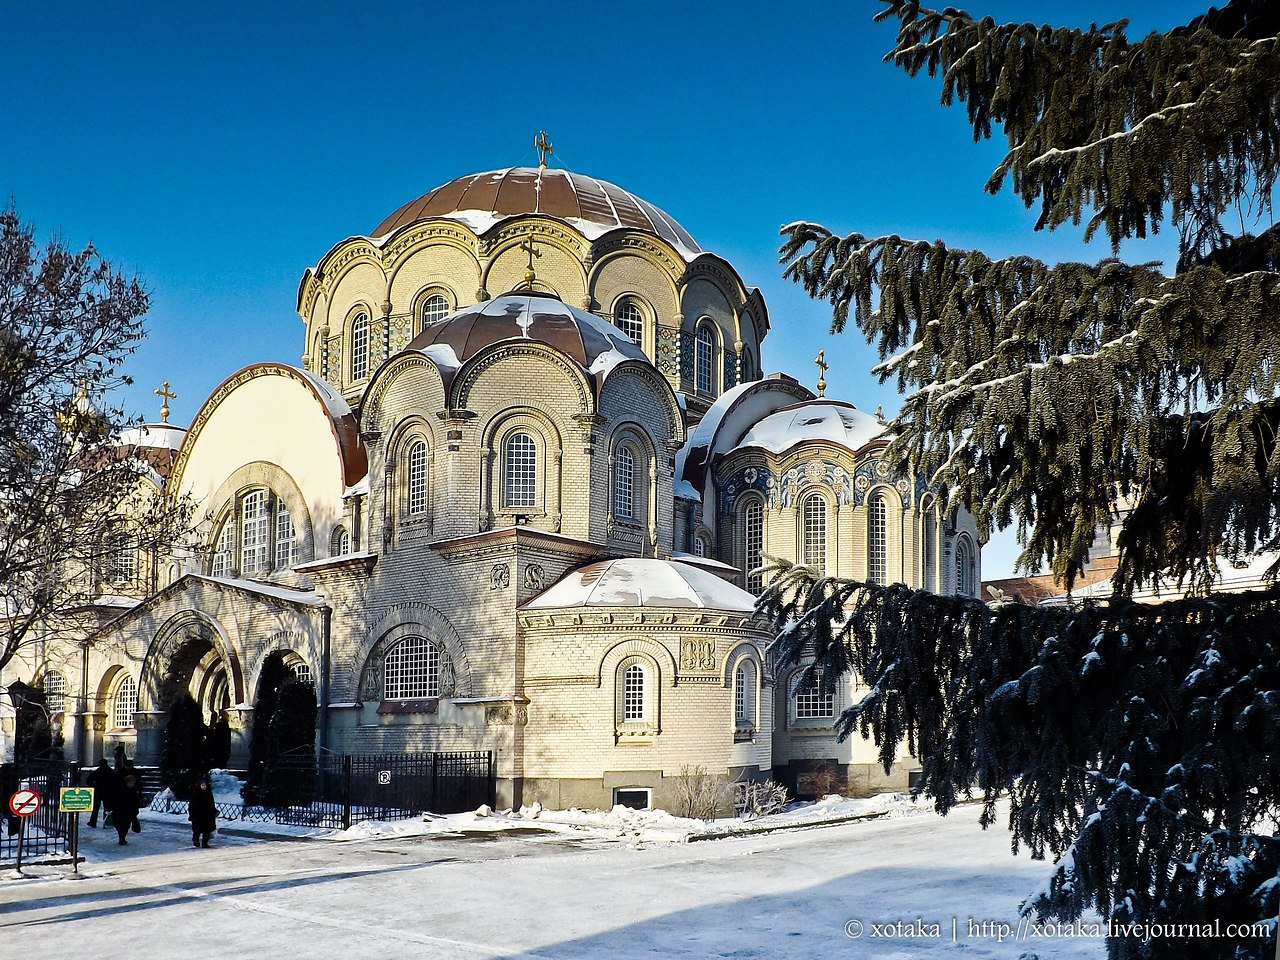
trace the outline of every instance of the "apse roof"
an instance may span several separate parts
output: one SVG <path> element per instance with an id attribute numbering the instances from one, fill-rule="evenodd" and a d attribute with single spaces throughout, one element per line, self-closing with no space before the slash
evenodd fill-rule
<path id="1" fill-rule="evenodd" d="M 805 441 L 826 440 L 856 451 L 884 434 L 886 426 L 875 417 L 857 409 L 854 405 L 846 402 L 822 398 L 817 398 L 785 407 L 759 421 L 744 435 L 737 448 L 753 446 L 763 448 L 774 453 L 782 453 Z"/>
<path id="2" fill-rule="evenodd" d="M 701 608 L 743 613 L 754 612 L 755 596 L 709 572 L 684 563 L 650 558 L 623 558 L 589 564 L 573 571 L 536 598 L 524 605 L 524 609 L 541 609 L 587 607 Z"/>
<path id="3" fill-rule="evenodd" d="M 675 247 L 687 261 L 703 252 L 691 235 L 666 212 L 613 183 L 561 169 L 513 167 L 461 176 L 405 204 L 381 222 L 370 235 L 379 239 L 411 223 L 438 217 L 460 221 L 480 235 L 504 219 L 537 213 L 563 220 L 592 241 L 612 229 L 629 228 L 652 233 Z"/>

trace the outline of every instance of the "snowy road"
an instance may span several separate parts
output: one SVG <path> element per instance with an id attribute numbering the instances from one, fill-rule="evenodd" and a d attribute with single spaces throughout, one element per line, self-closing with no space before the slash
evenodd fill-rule
<path id="1" fill-rule="evenodd" d="M 844 957 L 907 958 L 942 956 L 1102 958 L 1101 940 L 998 940 L 991 920 L 1017 925 L 1016 904 L 1047 874 L 1047 865 L 1011 855 L 1004 830 L 981 831 L 974 806 L 942 819 L 928 815 L 753 837 L 630 849 L 621 844 L 579 843 L 554 834 L 492 835 L 469 839 L 423 838 L 354 842 L 253 840 L 219 835 L 212 850 L 193 850 L 186 829 L 152 821 L 123 848 L 108 831 L 88 831 L 86 879 L 0 881 L 0 956 L 55 960 L 171 958 L 231 960 L 288 957 L 353 960 L 400 958 L 661 958 L 674 957 L 783 958 Z M 849 920 L 863 924 L 856 940 L 845 933 Z"/>

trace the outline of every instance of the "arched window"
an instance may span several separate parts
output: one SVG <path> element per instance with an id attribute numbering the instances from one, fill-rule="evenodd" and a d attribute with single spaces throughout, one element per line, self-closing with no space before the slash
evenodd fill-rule
<path id="1" fill-rule="evenodd" d="M 707 546 L 703 537 L 699 536 L 695 536 L 693 546 L 693 552 L 696 557 L 707 557 Z"/>
<path id="2" fill-rule="evenodd" d="M 113 582 L 129 584 L 136 578 L 136 561 L 133 540 L 126 533 L 118 533 L 111 540 L 111 577 Z"/>
<path id="3" fill-rule="evenodd" d="M 336 556 L 342 556 L 350 552 L 351 547 L 350 534 L 344 526 L 339 525 L 334 528 L 331 537 L 331 555 Z"/>
<path id="4" fill-rule="evenodd" d="M 215 544 L 211 565 L 211 575 L 217 577 L 225 577 L 230 576 L 231 570 L 232 548 L 232 522 L 229 518 L 223 525 Z"/>
<path id="5" fill-rule="evenodd" d="M 763 506 L 759 500 L 754 498 L 747 503 L 742 515 L 744 555 L 744 572 L 748 591 L 759 593 L 762 588 L 762 575 L 751 572 L 762 566 L 763 538 Z"/>
<path id="6" fill-rule="evenodd" d="M 420 516 L 426 513 L 428 501 L 427 494 L 427 443 L 423 440 L 417 439 L 410 444 L 406 452 L 407 470 L 407 511 L 410 516 Z"/>
<path id="7" fill-rule="evenodd" d="M 46 706 L 50 713 L 60 713 L 66 710 L 66 701 L 67 681 L 59 671 L 51 670 L 45 673 L 43 679 L 43 688 L 46 699 Z"/>
<path id="8" fill-rule="evenodd" d="M 268 498 L 267 491 L 261 489 L 248 492 L 241 500 L 241 556 L 240 571 L 242 575 L 247 575 L 265 570 L 268 565 L 268 553 L 270 542 L 271 518 L 268 509 Z"/>
<path id="9" fill-rule="evenodd" d="M 962 537 L 957 540 L 955 557 L 956 573 L 956 593 L 965 596 L 973 596 L 975 592 L 973 552 L 970 544 L 967 538 Z"/>
<path id="10" fill-rule="evenodd" d="M 421 326 L 425 327 L 439 321 L 449 314 L 450 310 L 449 301 L 441 294 L 432 294 L 422 302 L 421 311 Z"/>
<path id="11" fill-rule="evenodd" d="M 288 668 L 291 672 L 296 680 L 303 682 L 313 682 L 313 677 L 309 665 L 300 659 L 289 664 Z"/>
<path id="12" fill-rule="evenodd" d="M 516 432 L 509 437 L 505 445 L 504 468 L 504 498 L 506 507 L 532 507 L 536 505 L 537 475 L 537 448 L 533 437 L 523 432 Z"/>
<path id="13" fill-rule="evenodd" d="M 747 382 L 755 379 L 756 375 L 753 355 L 750 347 L 744 347 L 740 359 L 740 364 L 741 378 L 742 382 Z"/>
<path id="14" fill-rule="evenodd" d="M 295 531 L 290 512 L 283 500 L 277 500 L 276 507 L 275 530 L 275 568 L 280 569 L 286 569 L 292 567 L 296 558 L 296 542 Z"/>
<path id="15" fill-rule="evenodd" d="M 803 539 L 802 562 L 812 567 L 821 575 L 825 572 L 826 536 L 826 502 L 820 494 L 814 493 L 806 497 L 802 506 Z"/>
<path id="16" fill-rule="evenodd" d="M 618 447 L 615 454 L 614 475 L 614 512 L 617 517 L 632 520 L 635 516 L 635 458 L 630 445 L 623 444 Z"/>
<path id="17" fill-rule="evenodd" d="M 367 314 L 361 313 L 356 316 L 351 326 L 351 379 L 355 381 L 364 379 L 368 376 L 369 354 L 369 319 Z"/>
<path id="18" fill-rule="evenodd" d="M 696 388 L 699 393 L 712 393 L 714 388 L 715 346 L 713 335 L 709 325 L 703 324 L 697 328 L 695 347 L 695 360 Z"/>
<path id="19" fill-rule="evenodd" d="M 752 661 L 744 658 L 739 663 L 734 672 L 734 710 L 735 726 L 739 728 L 752 728 L 756 726 L 756 667 Z"/>
<path id="20" fill-rule="evenodd" d="M 834 717 L 834 692 L 822 692 L 824 673 L 820 667 L 813 671 L 810 681 L 795 693 L 795 718 L 800 719 L 818 719 Z"/>
<path id="21" fill-rule="evenodd" d="M 393 645 L 386 653 L 384 659 L 384 700 L 434 698 L 439 696 L 440 682 L 440 657 L 438 647 L 424 637 L 409 637 Z"/>
<path id="22" fill-rule="evenodd" d="M 137 687 L 135 681 L 126 674 L 116 687 L 113 699 L 112 712 L 112 723 L 114 728 L 119 729 L 134 727 L 134 715 L 137 710 Z"/>
<path id="23" fill-rule="evenodd" d="M 625 668 L 623 673 L 622 696 L 622 718 L 624 722 L 643 721 L 647 719 L 647 711 L 644 668 L 639 664 L 633 663 Z"/>
<path id="24" fill-rule="evenodd" d="M 925 513 L 922 532 L 923 542 L 922 554 L 923 558 L 922 585 L 924 590 L 938 592 L 937 569 L 938 521 L 936 514 L 931 505 L 925 508 Z"/>
<path id="25" fill-rule="evenodd" d="M 615 324 L 621 331 L 638 345 L 642 345 L 644 322 L 643 314 L 637 304 L 630 300 L 625 300 L 619 303 L 615 311 Z"/>
<path id="26" fill-rule="evenodd" d="M 887 579 L 887 504 L 883 496 L 877 495 L 872 498 L 868 507 L 868 581 L 882 585 Z"/>

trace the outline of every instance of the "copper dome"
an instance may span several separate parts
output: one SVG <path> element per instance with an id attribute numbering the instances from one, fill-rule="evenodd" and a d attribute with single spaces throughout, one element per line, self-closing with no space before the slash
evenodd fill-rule
<path id="1" fill-rule="evenodd" d="M 702 251 L 689 233 L 660 208 L 609 182 L 561 169 L 515 167 L 463 176 L 449 182 L 403 205 L 376 227 L 371 236 L 379 239 L 412 222 L 438 217 L 462 221 L 479 235 L 506 218 L 530 214 L 540 214 L 560 219 L 580 230 L 591 241 L 612 229 L 631 228 L 652 233 L 673 245 L 689 260 Z"/>

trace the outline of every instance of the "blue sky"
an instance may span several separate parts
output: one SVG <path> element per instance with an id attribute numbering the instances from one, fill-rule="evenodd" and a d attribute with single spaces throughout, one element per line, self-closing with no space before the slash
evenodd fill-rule
<path id="1" fill-rule="evenodd" d="M 974 145 L 962 111 L 938 106 L 938 85 L 880 62 L 895 38 L 891 23 L 872 24 L 877 3 L 550 3 L 282 3 L 191 8 L 183 4 L 51 4 L 10 0 L 0 44 L 0 190 L 44 236 L 55 232 L 74 248 L 91 241 L 120 267 L 141 276 L 152 295 L 148 340 L 130 362 L 126 407 L 146 419 L 158 418 L 153 390 L 166 378 L 177 392 L 172 419 L 185 425 L 217 382 L 251 361 L 299 362 L 303 328 L 293 306 L 301 273 L 343 237 L 367 232 L 401 203 L 463 173 L 537 162 L 532 138 L 544 127 L 555 145 L 553 164 L 615 182 L 669 211 L 706 248 L 727 257 L 767 298 L 773 327 L 763 364 L 813 383 L 818 348 L 831 360 L 828 394 L 892 413 L 900 399 L 868 373 L 876 358 L 856 332 L 829 336 L 830 312 L 779 277 L 778 227 L 805 218 L 842 232 L 892 233 L 980 248 L 995 256 L 1026 252 L 1049 260 L 1102 258 L 1106 246 L 1083 247 L 1076 232 L 1032 234 L 1033 216 L 1011 195 L 988 197 L 981 188 L 1002 153 L 999 142 Z M 969 7 L 974 14 L 1077 25 L 1131 16 L 1131 36 L 1185 22 L 1205 5 L 1104 0 L 1023 3 L 989 0 Z M 1006 574 L 1015 553 L 1006 536 L 985 551 L 984 576 Z M 1171 259 L 1170 237 L 1124 249 L 1130 259 Z"/>

